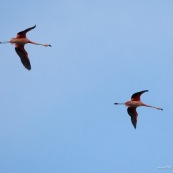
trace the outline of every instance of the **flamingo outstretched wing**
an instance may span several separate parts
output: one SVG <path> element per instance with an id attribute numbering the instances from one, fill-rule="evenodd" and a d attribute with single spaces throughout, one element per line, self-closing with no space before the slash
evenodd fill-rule
<path id="1" fill-rule="evenodd" d="M 35 24 L 35 26 L 28 28 L 18 33 L 17 34 L 16 38 L 25 38 L 26 37 L 26 33 L 31 30 L 35 28 L 36 26 Z"/>
<path id="2" fill-rule="evenodd" d="M 15 48 L 16 53 L 17 53 L 20 58 L 22 63 L 26 69 L 31 70 L 31 67 L 30 62 L 28 57 L 28 53 L 25 51 L 24 46 L 25 45 L 19 45 L 21 46 L 17 45 Z"/>
<path id="3" fill-rule="evenodd" d="M 145 90 L 135 93 L 131 96 L 131 100 L 134 101 L 140 101 L 140 97 L 144 92 L 148 92 L 148 90 Z"/>
<path id="4" fill-rule="evenodd" d="M 129 107 L 128 106 L 127 111 L 131 118 L 131 121 L 135 129 L 136 129 L 137 121 L 138 114 L 136 110 L 136 107 Z"/>

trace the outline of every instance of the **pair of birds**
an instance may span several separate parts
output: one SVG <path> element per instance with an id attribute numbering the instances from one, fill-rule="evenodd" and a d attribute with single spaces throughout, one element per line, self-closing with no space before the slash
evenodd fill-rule
<path id="1" fill-rule="evenodd" d="M 36 25 L 34 26 L 29 28 L 25 30 L 18 33 L 17 34 L 16 38 L 13 38 L 9 41 L 0 42 L 0 44 L 5 43 L 10 43 L 15 44 L 15 50 L 17 54 L 18 54 L 20 58 L 22 63 L 26 69 L 30 70 L 31 68 L 30 62 L 28 56 L 28 54 L 24 48 L 25 44 L 29 43 L 32 44 L 44 46 L 47 47 L 52 45 L 48 44 L 42 44 L 31 41 L 26 37 L 26 33 L 31 30 L 35 28 L 36 26 Z M 148 90 L 144 90 L 133 94 L 130 101 L 128 101 L 124 103 L 114 103 L 115 105 L 119 105 L 123 104 L 128 107 L 127 110 L 127 111 L 131 118 L 131 121 L 135 129 L 136 129 L 138 114 L 136 110 L 136 108 L 140 106 L 144 106 L 157 109 L 158 110 L 164 110 L 161 108 L 152 106 L 145 104 L 140 100 L 140 96 L 145 92 L 148 92 Z"/>

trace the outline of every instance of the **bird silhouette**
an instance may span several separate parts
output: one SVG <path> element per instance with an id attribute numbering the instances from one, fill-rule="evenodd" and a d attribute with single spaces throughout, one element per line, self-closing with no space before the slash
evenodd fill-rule
<path id="1" fill-rule="evenodd" d="M 49 44 L 43 44 L 34 42 L 30 40 L 26 37 L 26 33 L 31 30 L 35 28 L 36 26 L 36 25 L 32 27 L 31 27 L 20 32 L 18 32 L 16 37 L 11 39 L 10 41 L 6 41 L 0 42 L 0 44 L 7 43 L 15 44 L 15 50 L 18 55 L 20 58 L 22 63 L 26 69 L 31 70 L 31 66 L 27 51 L 25 50 L 24 45 L 28 43 L 32 44 L 39 45 L 47 47 L 50 46 L 51 48 L 51 45 Z"/>
<path id="2" fill-rule="evenodd" d="M 135 93 L 131 96 L 131 100 L 124 103 L 113 103 L 116 105 L 124 105 L 128 107 L 127 110 L 128 113 L 131 118 L 131 121 L 135 129 L 136 129 L 138 114 L 136 110 L 136 108 L 140 106 L 144 106 L 157 109 L 158 110 L 164 110 L 161 108 L 157 107 L 148 105 L 143 103 L 140 99 L 140 97 L 143 93 L 148 92 L 148 90 L 145 90 Z"/>

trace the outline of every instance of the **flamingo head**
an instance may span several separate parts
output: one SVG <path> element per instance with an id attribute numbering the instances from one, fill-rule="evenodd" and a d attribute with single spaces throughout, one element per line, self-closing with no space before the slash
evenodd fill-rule
<path id="1" fill-rule="evenodd" d="M 164 111 L 163 110 L 163 109 L 158 107 L 157 109 L 160 110 Z"/>
<path id="2" fill-rule="evenodd" d="M 42 46 L 49 47 L 47 46 L 51 47 L 51 45 L 49 44 L 45 44 Z"/>

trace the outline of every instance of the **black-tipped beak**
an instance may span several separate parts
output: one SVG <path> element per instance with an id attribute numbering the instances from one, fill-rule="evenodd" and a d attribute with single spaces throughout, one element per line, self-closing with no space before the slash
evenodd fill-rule
<path id="1" fill-rule="evenodd" d="M 50 44 L 49 47 L 52 47 Z"/>
<path id="2" fill-rule="evenodd" d="M 119 103 L 114 103 L 114 105 L 117 105 Z"/>

